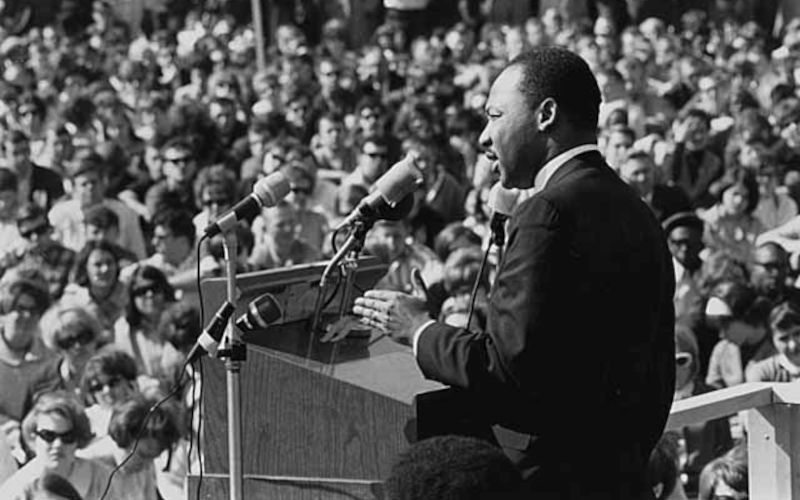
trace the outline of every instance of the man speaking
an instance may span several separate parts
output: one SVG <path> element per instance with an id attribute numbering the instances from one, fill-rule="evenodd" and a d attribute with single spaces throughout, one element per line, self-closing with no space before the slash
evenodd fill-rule
<path id="1" fill-rule="evenodd" d="M 426 377 L 463 390 L 473 399 L 475 411 L 490 419 L 497 442 L 521 470 L 536 499 L 618 499 L 651 498 L 644 473 L 649 454 L 663 431 L 672 399 L 674 380 L 673 298 L 674 280 L 670 256 L 659 223 L 638 196 L 606 165 L 595 144 L 600 94 L 594 77 L 584 60 L 565 49 L 547 48 L 524 54 L 511 61 L 493 83 L 486 105 L 487 124 L 480 137 L 481 145 L 499 170 L 504 188 L 534 188 L 536 194 L 519 205 L 510 219 L 506 251 L 493 286 L 486 333 L 480 334 L 431 321 L 424 300 L 406 294 L 381 290 L 370 290 L 355 302 L 354 313 L 395 340 L 413 346 L 417 362 Z"/>

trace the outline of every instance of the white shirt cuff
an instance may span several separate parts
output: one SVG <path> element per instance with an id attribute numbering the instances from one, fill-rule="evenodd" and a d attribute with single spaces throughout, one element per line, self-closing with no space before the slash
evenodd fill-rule
<path id="1" fill-rule="evenodd" d="M 415 359 L 417 355 L 418 345 L 418 341 L 420 336 L 427 327 L 436 322 L 435 320 L 431 319 L 426 322 L 417 329 L 414 333 L 412 341 L 412 346 Z"/>

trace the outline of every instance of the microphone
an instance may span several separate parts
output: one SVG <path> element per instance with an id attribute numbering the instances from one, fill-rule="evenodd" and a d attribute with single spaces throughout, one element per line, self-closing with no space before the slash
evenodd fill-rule
<path id="1" fill-rule="evenodd" d="M 505 188 L 498 182 L 491 187 L 487 203 L 492 212 L 490 227 L 492 231 L 492 242 L 501 247 L 505 244 L 505 223 L 513 212 L 516 207 L 520 192 L 518 190 Z"/>
<path id="2" fill-rule="evenodd" d="M 210 355 L 215 355 L 226 326 L 229 319 L 235 310 L 235 306 L 231 302 L 226 300 L 216 313 L 207 327 L 202 332 L 186 359 L 183 366 L 187 366 L 193 363 L 206 352 Z"/>
<path id="3" fill-rule="evenodd" d="M 258 329 L 263 329 L 282 318 L 283 312 L 275 297 L 271 293 L 266 293 L 249 302 L 247 312 L 243 314 L 235 321 L 235 325 L 243 332 L 251 332 Z"/>
<path id="4" fill-rule="evenodd" d="M 251 218 L 258 214 L 262 207 L 273 207 L 290 193 L 290 182 L 282 172 L 274 172 L 257 182 L 253 187 L 253 192 L 243 200 L 238 203 L 216 221 L 205 228 L 205 235 L 210 238 L 217 234 L 233 229 L 239 221 Z"/>
<path id="5" fill-rule="evenodd" d="M 421 169 L 416 165 L 416 153 L 410 152 L 403 159 L 394 165 L 375 182 L 374 190 L 359 202 L 358 206 L 337 226 L 336 231 L 359 221 L 372 221 L 380 219 L 397 220 L 405 216 L 406 214 L 399 215 L 392 210 L 418 187 L 424 180 Z"/>

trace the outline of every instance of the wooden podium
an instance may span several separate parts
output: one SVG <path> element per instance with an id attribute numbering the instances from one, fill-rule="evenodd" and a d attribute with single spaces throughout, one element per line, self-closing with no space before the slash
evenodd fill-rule
<path id="1" fill-rule="evenodd" d="M 415 393 L 441 388 L 441 384 L 423 379 L 410 350 L 375 332 L 368 332 L 357 338 L 348 338 L 336 344 L 321 343 L 309 333 L 323 263 L 297 266 L 262 272 L 239 275 L 237 284 L 241 293 L 236 314 L 242 314 L 250 301 L 264 293 L 273 293 L 282 308 L 283 318 L 265 330 L 244 335 L 249 350 L 241 372 L 244 499 L 292 499 L 381 498 L 380 482 L 388 475 L 391 462 L 407 445 L 414 432 L 412 403 Z M 217 359 L 204 359 L 203 422 L 205 470 L 200 498 L 216 499 L 227 498 L 228 446 L 227 442 L 226 375 L 223 362 Z M 385 273 L 387 266 L 370 257 L 360 259 L 356 275 L 354 297 L 373 286 Z M 223 277 L 202 282 L 205 311 L 215 311 L 226 297 L 226 283 Z M 324 319 L 332 320 L 339 311 L 341 289 L 325 309 Z M 190 477 L 190 498 L 194 495 L 197 477 Z"/>

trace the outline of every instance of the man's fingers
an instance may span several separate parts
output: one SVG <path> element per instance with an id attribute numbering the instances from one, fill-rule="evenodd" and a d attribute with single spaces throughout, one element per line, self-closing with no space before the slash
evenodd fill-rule
<path id="1" fill-rule="evenodd" d="M 376 299 L 382 301 L 387 301 L 395 299 L 399 296 L 404 295 L 403 293 L 389 290 L 369 290 L 364 293 L 363 298 Z"/>

